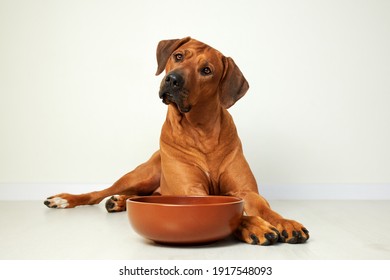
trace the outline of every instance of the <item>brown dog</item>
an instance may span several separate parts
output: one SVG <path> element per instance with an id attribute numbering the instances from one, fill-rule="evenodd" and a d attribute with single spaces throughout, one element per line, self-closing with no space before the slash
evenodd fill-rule
<path id="1" fill-rule="evenodd" d="M 164 195 L 228 195 L 243 198 L 245 214 L 235 236 L 250 244 L 270 245 L 276 242 L 303 243 L 309 238 L 308 231 L 298 222 L 285 219 L 271 209 L 267 201 L 259 195 L 256 181 L 243 154 L 241 143 L 231 116 L 226 109 L 231 106 L 247 92 L 249 85 L 241 72 L 232 59 L 203 43 L 188 37 L 182 39 L 161 41 L 157 48 L 158 75 L 165 70 L 166 74 L 161 83 L 159 96 L 168 107 L 167 118 L 162 128 L 160 140 L 160 150 L 153 154 L 149 160 L 122 177 L 110 187 L 104 190 L 80 195 L 61 194 L 50 197 L 43 203 L 51 208 L 70 208 L 80 205 L 90 205 L 100 203 L 105 197 L 112 196 L 106 203 L 106 207 L 109 212 L 124 211 L 126 198 L 136 195 L 149 195 L 158 192 Z"/>

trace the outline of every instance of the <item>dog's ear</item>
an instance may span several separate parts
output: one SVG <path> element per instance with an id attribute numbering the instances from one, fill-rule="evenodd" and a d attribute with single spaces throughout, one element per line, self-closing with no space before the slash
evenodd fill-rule
<path id="1" fill-rule="evenodd" d="M 224 73 L 221 81 L 220 90 L 220 101 L 222 105 L 226 109 L 230 107 L 243 96 L 244 96 L 249 88 L 249 84 L 238 67 L 235 63 L 232 58 L 228 57 L 223 57 Z"/>
<path id="2" fill-rule="evenodd" d="M 156 74 L 156 76 L 160 74 L 164 71 L 166 64 L 169 58 L 174 51 L 182 45 L 191 40 L 191 38 L 190 37 L 186 37 L 182 39 L 163 40 L 158 43 L 156 54 L 158 66 Z"/>

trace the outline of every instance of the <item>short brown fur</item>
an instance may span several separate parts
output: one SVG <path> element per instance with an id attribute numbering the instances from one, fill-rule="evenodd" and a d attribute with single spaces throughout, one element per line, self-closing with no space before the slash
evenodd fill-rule
<path id="1" fill-rule="evenodd" d="M 51 208 L 70 208 L 81 205 L 90 205 L 99 203 L 106 197 L 114 195 L 106 203 L 106 207 L 109 212 L 124 211 L 126 206 L 125 200 L 131 196 L 156 194 L 167 195 L 228 195 L 242 198 L 245 203 L 244 209 L 246 214 L 235 234 L 241 240 L 251 244 L 270 245 L 277 242 L 304 243 L 310 236 L 303 225 L 295 221 L 286 219 L 271 209 L 268 202 L 259 194 L 256 181 L 244 156 L 241 144 L 232 118 L 227 109 L 243 96 L 249 88 L 247 81 L 232 59 L 224 56 L 218 51 L 196 40 L 187 37 L 182 39 L 164 40 L 159 43 L 157 49 L 157 57 L 158 67 L 156 76 L 166 70 L 166 75 L 161 83 L 160 96 L 168 107 L 167 117 L 161 131 L 160 148 L 150 159 L 122 177 L 109 188 L 91 193 L 76 195 L 63 193 L 48 198 L 44 203 Z"/>

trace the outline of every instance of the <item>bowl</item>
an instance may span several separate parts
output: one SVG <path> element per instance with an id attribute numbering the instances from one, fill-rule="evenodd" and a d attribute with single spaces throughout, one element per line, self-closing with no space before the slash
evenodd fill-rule
<path id="1" fill-rule="evenodd" d="M 239 226 L 243 211 L 243 200 L 232 196 L 144 196 L 130 198 L 126 202 L 128 218 L 130 223 L 135 231 L 140 235 L 155 242 L 160 243 L 174 245 L 192 245 L 209 243 L 226 238 Z"/>

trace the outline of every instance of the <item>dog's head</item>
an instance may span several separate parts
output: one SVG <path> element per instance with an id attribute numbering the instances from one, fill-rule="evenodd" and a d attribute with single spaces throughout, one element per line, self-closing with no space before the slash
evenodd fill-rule
<path id="1" fill-rule="evenodd" d="M 159 95 L 165 104 L 175 103 L 181 113 L 186 113 L 190 111 L 193 106 L 216 99 L 225 108 L 229 108 L 246 93 L 249 87 L 248 83 L 238 67 L 230 57 L 226 57 L 218 51 L 203 43 L 187 37 L 182 39 L 166 40 L 160 41 L 157 48 L 157 57 L 158 67 L 156 75 L 161 74 L 165 68 L 166 74 L 161 83 Z"/>

